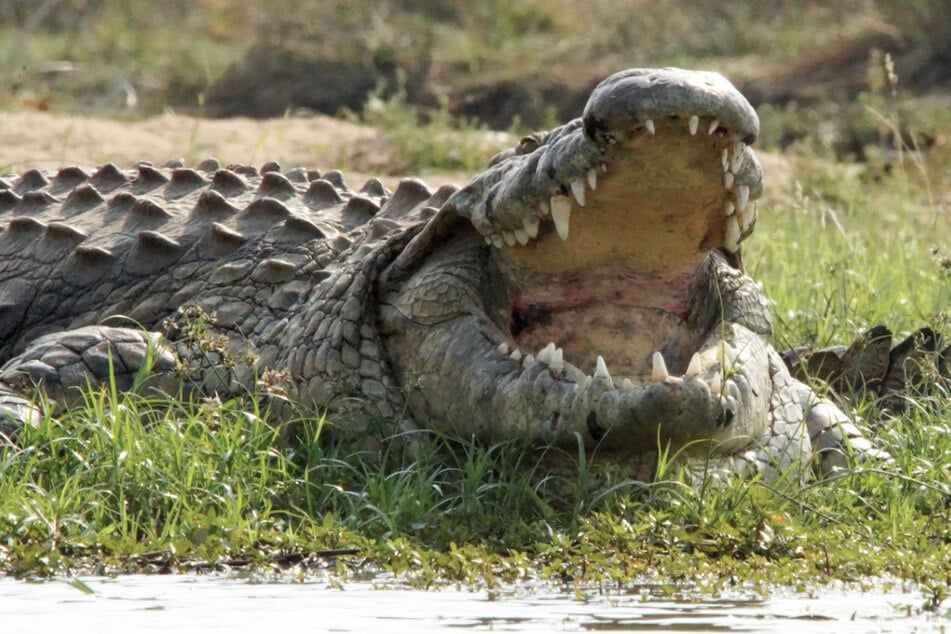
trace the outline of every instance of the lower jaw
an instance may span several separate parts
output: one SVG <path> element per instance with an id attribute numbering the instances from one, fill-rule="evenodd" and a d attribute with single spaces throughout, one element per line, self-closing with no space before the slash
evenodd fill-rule
<path id="1" fill-rule="evenodd" d="M 599 301 L 567 309 L 552 311 L 542 316 L 536 321 L 524 324 L 518 332 L 513 334 L 514 342 L 522 354 L 538 355 L 550 343 L 563 350 L 564 361 L 590 375 L 594 370 L 597 357 L 602 356 L 607 364 L 611 374 L 629 378 L 636 383 L 646 383 L 651 375 L 651 357 L 656 350 L 662 352 L 672 372 L 684 370 L 693 352 L 697 350 L 704 333 L 695 333 L 684 317 L 660 308 L 625 306 Z"/>

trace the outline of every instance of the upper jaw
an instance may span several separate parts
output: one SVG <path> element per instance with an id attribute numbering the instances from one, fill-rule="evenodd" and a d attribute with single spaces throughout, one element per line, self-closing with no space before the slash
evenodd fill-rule
<path id="1" fill-rule="evenodd" d="M 762 193 L 762 176 L 759 163 L 748 145 L 755 140 L 759 126 L 756 114 L 744 97 L 723 77 L 714 73 L 666 69 L 625 71 L 609 77 L 593 90 L 582 117 L 536 138 L 534 151 L 510 150 L 496 158 L 492 165 L 451 197 L 446 205 L 466 217 L 487 242 L 500 249 L 527 244 L 538 237 L 556 233 L 563 241 L 569 238 L 571 212 L 577 207 L 598 206 L 598 185 L 608 179 L 628 181 L 646 189 L 655 186 L 650 175 L 640 170 L 630 154 L 643 151 L 645 138 L 658 146 L 667 140 L 670 130 L 717 147 L 708 160 L 718 168 L 706 176 L 718 189 L 719 234 L 704 244 L 708 251 L 720 246 L 733 253 L 742 239 L 751 232 L 755 217 L 755 201 Z"/>

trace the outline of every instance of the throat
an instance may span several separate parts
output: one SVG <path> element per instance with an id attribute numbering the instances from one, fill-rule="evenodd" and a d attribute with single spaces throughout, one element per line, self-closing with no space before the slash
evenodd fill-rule
<path id="1" fill-rule="evenodd" d="M 523 275 L 516 285 L 518 289 L 513 301 L 513 311 L 533 313 L 567 310 L 594 304 L 606 304 L 624 308 L 650 308 L 685 316 L 690 308 L 690 294 L 696 273 L 684 273 L 665 276 L 661 275 L 643 275 L 623 270 L 596 269 L 591 271 L 547 275 Z"/>
<path id="2" fill-rule="evenodd" d="M 592 371 L 598 354 L 603 356 L 613 370 L 635 379 L 649 373 L 651 355 L 657 350 L 663 351 L 672 365 L 688 362 L 679 351 L 691 349 L 697 335 L 691 320 L 691 297 L 696 273 L 665 276 L 645 276 L 626 271 L 604 269 L 576 274 L 522 280 L 512 298 L 509 328 L 512 339 L 524 353 L 535 353 L 552 342 L 564 350 L 565 357 L 584 371 Z"/>

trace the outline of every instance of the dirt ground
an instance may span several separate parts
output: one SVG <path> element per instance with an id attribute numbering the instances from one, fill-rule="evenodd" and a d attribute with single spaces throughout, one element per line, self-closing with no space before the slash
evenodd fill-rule
<path id="1" fill-rule="evenodd" d="M 325 170 L 342 169 L 353 184 L 369 176 L 379 176 L 386 172 L 386 144 L 379 132 L 371 128 L 320 115 L 261 120 L 247 118 L 205 119 L 169 114 L 139 121 L 104 119 L 36 111 L 0 112 L 0 174 L 18 173 L 31 168 L 50 170 L 66 165 L 94 167 L 110 162 L 125 169 L 142 160 L 161 165 L 171 159 L 184 159 L 189 166 L 209 157 L 215 157 L 224 164 L 247 164 L 258 166 L 276 160 L 285 168 L 300 166 Z M 464 182 L 469 175 L 462 173 L 434 173 L 425 175 L 431 183 Z M 381 179 L 388 184 L 399 179 L 394 176 Z"/>

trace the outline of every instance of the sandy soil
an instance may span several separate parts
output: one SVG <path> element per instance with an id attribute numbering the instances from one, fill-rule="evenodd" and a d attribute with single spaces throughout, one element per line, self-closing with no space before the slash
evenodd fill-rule
<path id="1" fill-rule="evenodd" d="M 30 168 L 53 170 L 64 165 L 97 166 L 111 162 L 123 168 L 144 160 L 160 165 L 171 159 L 182 158 L 189 166 L 209 157 L 215 157 L 224 164 L 248 164 L 259 166 L 269 161 L 276 161 L 286 168 L 301 166 L 322 169 L 342 169 L 353 183 L 369 175 L 382 177 L 385 182 L 398 180 L 398 176 L 385 177 L 388 159 L 386 143 L 375 129 L 320 115 L 261 120 L 247 118 L 205 119 L 169 114 L 139 121 L 112 120 L 34 111 L 0 112 L 0 174 L 18 173 Z M 467 175 L 462 173 L 434 173 L 425 175 L 431 183 L 465 182 Z"/>

